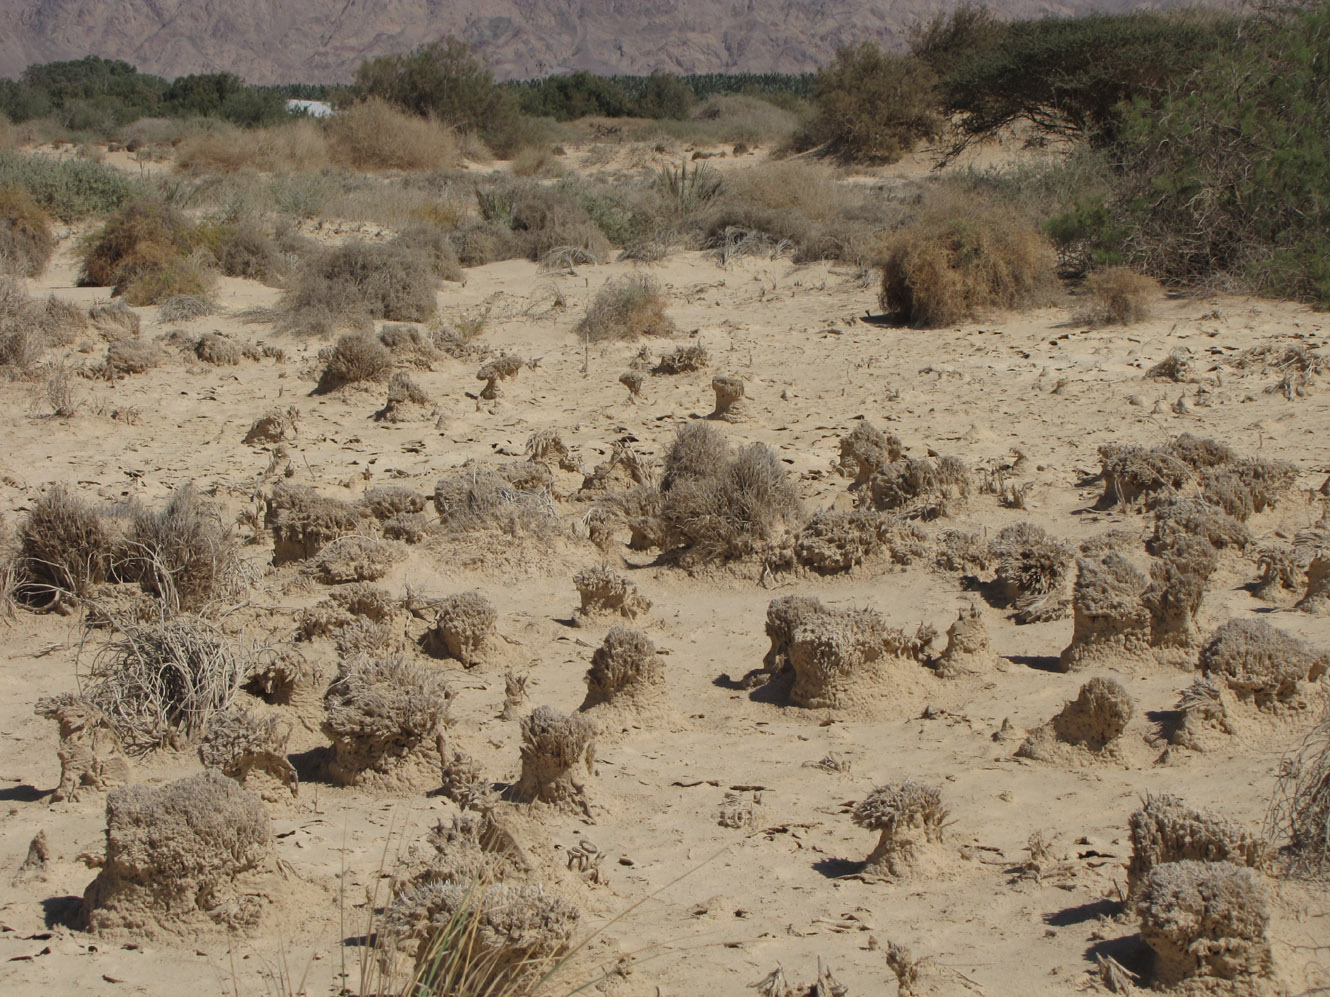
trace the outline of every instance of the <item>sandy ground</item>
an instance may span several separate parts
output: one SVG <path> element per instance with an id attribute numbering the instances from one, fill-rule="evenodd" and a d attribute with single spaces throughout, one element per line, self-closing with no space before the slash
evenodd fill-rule
<path id="1" fill-rule="evenodd" d="M 1140 963 L 1134 923 L 1115 914 L 1130 848 L 1126 820 L 1147 793 L 1172 792 L 1254 829 L 1261 827 L 1282 752 L 1298 742 L 1306 721 L 1267 724 L 1206 753 L 1174 752 L 1160 765 L 1149 712 L 1170 709 L 1193 674 L 1165 667 L 1116 673 L 1138 704 L 1122 765 L 1069 769 L 1017 760 L 1000 727 L 1031 728 L 1049 718 L 1088 676 L 1048 670 L 1071 636 L 1071 620 L 1020 627 L 977 599 L 1003 666 L 989 675 L 905 689 L 876 716 L 841 719 L 772 703 L 734 686 L 765 654 L 764 607 L 777 594 L 813 593 L 834 606 L 872 606 L 896 625 L 947 625 L 975 597 L 929 566 L 870 566 L 836 579 L 741 570 L 691 575 L 621 546 L 611 559 L 654 604 L 644 628 L 666 653 L 669 711 L 602 743 L 590 789 L 593 818 L 545 811 L 532 831 L 551 860 L 550 879 L 583 907 L 585 932 L 599 931 L 553 992 L 571 992 L 602 962 L 632 952 L 634 966 L 596 988 L 625 997 L 740 994 L 778 967 L 807 986 L 822 959 L 854 996 L 896 992 L 881 951 L 891 940 L 933 960 L 935 993 L 1060 994 L 1085 990 L 1098 953 Z M 916 456 L 932 448 L 977 468 L 1020 449 L 1029 459 L 1030 509 L 1013 511 L 980 494 L 961 515 L 925 527 L 994 531 L 1027 518 L 1076 541 L 1116 528 L 1146 534 L 1149 518 L 1094 509 L 1100 444 L 1159 442 L 1183 432 L 1219 438 L 1242 453 L 1294 461 L 1299 488 L 1251 524 L 1258 536 L 1305 527 L 1322 513 L 1310 495 L 1330 470 L 1330 391 L 1291 400 L 1265 391 L 1279 375 L 1227 365 L 1241 351 L 1267 342 L 1325 346 L 1325 318 L 1297 305 L 1235 298 L 1161 298 L 1147 324 L 1090 329 L 1076 319 L 1082 300 L 930 332 L 885 328 L 860 320 L 876 303 L 876 286 L 838 266 L 746 258 L 723 270 L 709 253 L 677 253 L 650 270 L 665 286 L 681 341 L 703 342 L 713 358 L 708 372 L 651 378 L 636 405 L 617 380 L 641 344 L 585 348 L 570 331 L 601 283 L 634 269 L 618 263 L 552 276 L 523 261 L 480 267 L 438 294 L 444 319 L 490 312 L 484 344 L 536 360 L 492 403 L 477 401 L 476 360 L 448 360 L 412 375 L 439 403 L 441 422 L 376 423 L 383 386 L 313 396 L 320 343 L 285 339 L 238 317 L 278 293 L 241 280 L 220 283 L 220 314 L 182 324 L 161 323 L 154 308 L 140 309 L 145 337 L 215 329 L 284 348 L 287 357 L 216 369 L 178 352 L 160 368 L 116 382 L 80 381 L 84 405 L 73 419 L 52 419 L 30 383 L 0 383 L 0 507 L 12 527 L 46 484 L 62 481 L 97 502 L 154 501 L 192 480 L 235 514 L 245 509 L 270 459 L 269 448 L 240 442 L 254 417 L 276 404 L 301 411 L 294 479 L 348 499 L 386 482 L 431 492 L 439 473 L 468 459 L 520 454 L 531 433 L 555 427 L 589 470 L 621 439 L 659 456 L 678 426 L 712 411 L 711 376 L 732 373 L 747 382 L 753 418 L 724 429 L 733 443 L 766 442 L 787 462 L 808 508 L 849 507 L 848 482 L 832 471 L 838 440 L 861 416 L 898 435 Z M 0 736 L 0 982 L 9 993 L 283 993 L 286 973 L 309 994 L 336 993 L 342 968 L 357 981 L 369 902 L 387 857 L 457 810 L 438 795 L 383 797 L 307 780 L 296 803 L 272 808 L 277 851 L 287 872 L 278 914 L 253 936 L 208 935 L 176 943 L 106 941 L 62 926 L 104 846 L 104 798 L 49 804 L 59 773 L 54 725 L 32 714 L 37 697 L 76 689 L 81 632 L 73 619 L 24 613 L 0 630 Z M 498 607 L 502 663 L 464 672 L 452 662 L 454 729 L 499 781 L 518 773 L 518 722 L 497 719 L 506 668 L 529 673 L 531 702 L 573 711 L 583 699 L 585 667 L 605 628 L 571 629 L 574 571 L 601 559 L 588 540 L 509 549 L 479 561 L 417 546 L 381 585 L 439 596 L 479 587 Z M 852 825 L 844 804 L 906 776 L 941 785 L 950 816 L 947 863 L 936 877 L 896 885 L 854 877 L 876 836 Z M 1279 979 L 1296 994 L 1330 986 L 1330 898 L 1324 888 L 1272 880 L 1274 952 Z M 1253 615 L 1330 647 L 1330 620 L 1267 606 L 1246 592 L 1255 565 L 1227 558 L 1202 610 L 1202 627 Z M 246 546 L 257 579 L 247 609 L 258 637 L 290 638 L 292 611 L 321 597 L 294 567 L 271 568 L 269 546 Z M 607 883 L 593 886 L 564 871 L 560 856 L 584 837 L 606 852 Z M 75 288 L 70 244 L 31 291 L 91 303 L 106 291 Z M 1040 882 L 1017 875 L 1028 838 L 1043 831 L 1066 865 Z M 1195 357 L 1201 383 L 1180 385 L 1143 378 L 1144 369 L 1178 349 Z M 186 753 L 139 760 L 134 778 L 159 783 L 199 770 L 196 756 Z M 44 880 L 9 883 L 39 829 L 53 853 Z M 735 829 L 717 823 L 728 792 L 752 803 L 752 821 Z M 294 753 L 325 743 L 316 727 L 296 730 Z M 851 763 L 846 773 L 811 766 L 831 753 Z M 104 343 L 68 358 L 94 364 Z M 585 508 L 569 502 L 560 511 L 573 524 Z M 106 413 L 135 409 L 132 425 Z"/>

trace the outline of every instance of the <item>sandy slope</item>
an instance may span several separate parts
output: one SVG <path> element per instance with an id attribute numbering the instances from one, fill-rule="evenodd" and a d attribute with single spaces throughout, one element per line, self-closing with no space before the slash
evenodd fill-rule
<path id="1" fill-rule="evenodd" d="M 654 606 L 646 628 L 666 656 L 671 713 L 602 745 L 592 791 L 594 826 L 575 816 L 545 814 L 537 830 L 559 880 L 597 926 L 628 910 L 588 947 L 586 962 L 637 952 L 636 968 L 605 986 L 627 995 L 740 994 L 780 964 L 792 980 L 811 980 L 820 956 L 855 996 L 896 992 L 879 948 L 895 940 L 936 961 L 936 993 L 1051 994 L 1081 990 L 1099 951 L 1132 962 L 1134 925 L 1110 917 L 1125 873 L 1127 817 L 1146 792 L 1173 792 L 1254 828 L 1261 824 L 1280 754 L 1302 728 L 1272 725 L 1208 754 L 1181 753 L 1156 766 L 1147 711 L 1168 709 L 1192 676 L 1165 668 L 1119 675 L 1137 701 L 1129 766 L 1065 770 L 1012 759 L 1017 742 L 993 740 L 1004 719 L 1021 729 L 1045 721 L 1088 677 L 1045 670 L 1070 638 L 1071 620 L 1016 628 L 997 609 L 982 608 L 1004 667 L 990 675 L 903 691 L 877 718 L 822 723 L 823 714 L 777 706 L 731 685 L 762 660 L 764 607 L 777 594 L 813 592 L 832 605 L 873 606 L 899 626 L 925 621 L 944 629 L 970 597 L 930 567 L 874 568 L 833 580 L 786 575 L 758 584 L 755 571 L 690 576 L 623 547 L 613 555 Z M 84 381 L 85 408 L 72 420 L 49 419 L 25 383 L 0 384 L 0 506 L 12 526 L 47 482 L 66 482 L 94 500 L 156 499 L 192 479 L 235 513 L 245 508 L 270 454 L 240 442 L 252 419 L 275 403 L 301 410 L 295 479 L 350 498 L 374 483 L 403 483 L 429 493 L 439 472 L 473 457 L 520 453 L 532 432 L 554 426 L 590 469 L 624 436 L 658 455 L 678 425 L 712 410 L 711 374 L 735 374 L 748 382 L 755 418 L 726 429 L 733 442 L 764 441 L 787 461 L 809 507 L 848 506 L 845 481 L 830 470 L 839 438 L 861 415 L 901 436 L 914 455 L 931 448 L 975 465 L 1022 450 L 1036 486 L 1026 513 L 978 495 L 955 521 L 928 525 L 993 531 L 1027 517 L 1075 540 L 1113 529 L 1148 530 L 1147 518 L 1093 510 L 1099 444 L 1160 441 L 1184 431 L 1225 440 L 1240 452 L 1296 461 L 1301 489 L 1318 487 L 1330 469 L 1330 392 L 1291 401 L 1265 391 L 1277 375 L 1226 367 L 1225 359 L 1266 341 L 1325 345 L 1323 317 L 1295 305 L 1231 298 L 1162 299 L 1148 324 L 1090 330 L 1075 319 L 1080 301 L 931 332 L 880 328 L 857 320 L 875 305 L 875 286 L 836 267 L 747 258 L 724 270 L 708 254 L 681 253 L 655 268 L 681 332 L 711 350 L 711 372 L 650 379 L 637 405 L 617 382 L 640 344 L 584 349 L 569 331 L 600 284 L 632 267 L 616 263 L 555 277 L 521 261 L 481 267 L 439 293 L 445 318 L 490 309 L 486 344 L 538 360 L 493 403 L 477 405 L 474 361 L 448 361 L 413 376 L 439 401 L 443 424 L 376 424 L 382 388 L 312 396 L 319 343 L 284 340 L 236 316 L 277 293 L 239 280 L 221 284 L 222 314 L 187 324 L 282 346 L 289 358 L 214 369 L 184 356 L 118 383 Z M 53 845 L 48 879 L 0 890 L 0 979 L 12 993 L 279 993 L 271 978 L 284 966 L 314 994 L 332 992 L 344 958 L 354 980 L 361 949 L 337 943 L 360 935 L 383 857 L 455 810 L 441 797 L 382 798 L 308 781 L 297 804 L 272 812 L 288 895 L 278 925 L 255 937 L 122 946 L 60 927 L 60 915 L 95 875 L 79 857 L 102 850 L 103 799 L 47 805 L 59 772 L 54 725 L 31 715 L 37 697 L 75 688 L 80 633 L 71 619 L 24 614 L 0 631 L 5 661 L 0 670 L 0 865 L 6 884 L 40 828 Z M 419 547 L 383 584 L 439 595 L 478 586 L 495 602 L 507 643 L 503 665 L 456 674 L 455 728 L 499 780 L 517 774 L 517 722 L 497 720 L 505 667 L 530 671 L 533 703 L 576 709 L 597 630 L 570 629 L 573 571 L 599 559 L 587 541 L 503 552 L 487 565 Z M 952 815 L 947 866 L 939 879 L 895 885 L 846 878 L 874 843 L 841 809 L 877 784 L 909 776 L 940 783 Z M 1278 971 L 1294 992 L 1325 985 L 1327 892 L 1277 883 L 1274 932 Z M 1243 590 L 1255 567 L 1227 560 L 1202 610 L 1206 626 L 1254 614 L 1323 645 L 1330 644 L 1330 620 L 1270 609 Z M 320 597 L 292 568 L 265 569 L 266 548 L 253 545 L 252 633 L 290 636 L 290 610 Z M 1069 861 L 1063 876 L 1015 881 L 1028 836 L 1044 830 Z M 564 873 L 558 854 L 584 836 L 607 852 L 608 885 L 589 886 Z M 1195 354 L 1206 390 L 1143 379 L 1143 370 L 1178 348 Z M 1320 508 L 1296 492 L 1252 524 L 1257 535 L 1306 526 Z M 727 790 L 760 785 L 752 826 L 731 830 L 716 823 Z M 36 291 L 88 302 L 99 292 L 73 288 L 68 246 Z M 183 754 L 140 763 L 138 778 L 163 781 L 197 770 L 195 757 Z M 807 766 L 832 752 L 852 762 L 848 774 Z M 140 310 L 148 338 L 168 331 L 151 308 Z M 98 413 L 131 406 L 139 413 L 132 426 Z M 295 751 L 323 743 L 316 730 L 297 730 Z M 568 308 L 550 310 L 556 283 Z M 1170 410 L 1185 393 L 1190 414 Z"/>

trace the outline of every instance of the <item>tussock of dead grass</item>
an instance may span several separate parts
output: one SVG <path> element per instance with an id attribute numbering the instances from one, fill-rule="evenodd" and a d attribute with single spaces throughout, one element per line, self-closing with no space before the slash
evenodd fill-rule
<path id="1" fill-rule="evenodd" d="M 453 130 L 440 123 L 405 112 L 378 98 L 369 98 L 341 111 L 326 123 L 327 152 L 335 162 L 358 170 L 427 170 L 456 167 L 461 161 L 459 145 Z"/>
<path id="2" fill-rule="evenodd" d="M 665 312 L 666 300 L 658 282 L 648 275 L 634 275 L 623 279 L 609 282 L 599 291 L 575 331 L 579 335 L 592 342 L 636 339 L 643 335 L 669 335 L 675 328 L 673 321 Z"/>

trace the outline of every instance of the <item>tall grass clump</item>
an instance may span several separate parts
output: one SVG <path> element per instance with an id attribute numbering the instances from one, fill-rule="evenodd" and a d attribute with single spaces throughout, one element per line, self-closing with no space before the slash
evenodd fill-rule
<path id="1" fill-rule="evenodd" d="M 319 171 L 330 163 L 330 150 L 323 131 L 316 121 L 298 119 L 293 121 L 264 127 L 246 129 L 220 122 L 213 122 L 205 129 L 186 136 L 176 146 L 174 155 L 177 168 L 189 172 L 210 172 L 215 173 L 283 171 L 301 173 Z"/>
<path id="2" fill-rule="evenodd" d="M 12 189 L 0 189 L 0 272 L 8 272 L 22 276 L 34 277 L 42 272 L 54 251 L 55 243 L 47 213 L 39 207 L 25 191 Z"/>
<path id="3" fill-rule="evenodd" d="M 674 329 L 674 323 L 664 311 L 667 303 L 658 281 L 648 275 L 635 275 L 607 283 L 596 295 L 583 318 L 575 329 L 576 333 L 591 342 L 636 339 L 643 335 L 669 335 Z"/>
<path id="4" fill-rule="evenodd" d="M 367 329 L 375 319 L 402 322 L 422 322 L 434 315 L 437 279 L 425 254 L 399 246 L 354 242 L 324 252 L 306 261 L 296 273 L 279 309 L 280 324 L 287 329 L 310 334 L 326 334 L 338 328 Z"/>
<path id="5" fill-rule="evenodd" d="M 192 226 L 178 211 L 161 201 L 145 199 L 132 203 L 113 216 L 96 232 L 89 236 L 83 248 L 80 283 L 86 286 L 111 286 L 115 295 L 123 295 L 132 306 L 154 304 L 167 297 L 182 295 L 206 296 L 212 285 L 212 244 L 220 240 L 219 233 L 211 226 Z"/>
<path id="6" fill-rule="evenodd" d="M 456 167 L 461 161 L 459 146 L 454 131 L 434 120 L 407 113 L 377 97 L 370 97 L 342 110 L 327 123 L 327 136 L 330 153 L 335 162 L 359 170 L 395 169 L 400 170 L 429 170 Z"/>

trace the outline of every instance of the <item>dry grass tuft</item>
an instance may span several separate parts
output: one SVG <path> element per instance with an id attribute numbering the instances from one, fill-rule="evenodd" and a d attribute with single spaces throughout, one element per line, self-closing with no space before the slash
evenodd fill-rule
<path id="1" fill-rule="evenodd" d="M 514 790 L 515 798 L 527 802 L 540 801 L 564 806 L 575 805 L 584 810 L 588 807 L 586 794 L 585 777 L 594 771 L 595 744 L 593 727 L 585 717 L 567 716 L 547 706 L 540 706 L 522 720 L 521 773 Z"/>
<path id="2" fill-rule="evenodd" d="M 1281 760 L 1277 785 L 1266 822 L 1267 835 L 1282 840 L 1288 869 L 1295 874 L 1324 878 L 1330 871 L 1330 715 L 1326 715 L 1307 733 L 1298 749 Z"/>
<path id="3" fill-rule="evenodd" d="M 590 342 L 601 342 L 613 340 L 634 340 L 643 335 L 661 336 L 673 333 L 675 329 L 674 323 L 665 312 L 667 302 L 658 282 L 648 275 L 635 275 L 608 282 L 598 293 L 574 331 Z"/>
<path id="4" fill-rule="evenodd" d="M 461 158 L 458 141 L 452 130 L 438 122 L 404 111 L 381 99 L 371 97 L 341 110 L 326 123 L 326 137 L 329 154 L 334 161 L 357 170 L 437 170 L 453 168 L 460 164 Z"/>
<path id="5" fill-rule="evenodd" d="M 1207 812 L 1190 808 L 1179 798 L 1165 795 L 1147 795 L 1143 806 L 1132 814 L 1129 821 L 1132 855 L 1127 868 L 1128 898 L 1140 896 L 1152 870 L 1161 864 L 1189 860 L 1200 862 L 1228 862 L 1241 866 L 1260 868 L 1266 860 L 1267 850 L 1261 839 L 1233 823 Z"/>
<path id="6" fill-rule="evenodd" d="M 942 803 L 940 788 L 906 780 L 901 783 L 878 787 L 854 807 L 851 817 L 855 825 L 880 832 L 879 841 L 865 863 L 864 875 L 900 878 L 915 870 L 924 850 L 941 843 L 948 813 Z"/>
<path id="7" fill-rule="evenodd" d="M 1317 683 L 1330 669 L 1330 656 L 1260 620 L 1230 620 L 1214 632 L 1206 641 L 1200 652 L 1199 667 L 1204 675 L 1223 682 L 1239 699 L 1252 702 L 1262 710 L 1304 706 L 1300 699 L 1302 683 Z"/>
<path id="8" fill-rule="evenodd" d="M 1154 278 L 1120 266 L 1111 266 L 1088 276 L 1086 286 L 1091 296 L 1091 305 L 1083 320 L 1096 325 L 1116 324 L 1129 325 L 1149 319 L 1153 305 L 1163 294 L 1163 288 Z"/>
<path id="9" fill-rule="evenodd" d="M 230 527 L 224 522 L 216 505 L 189 483 L 177 489 L 158 513 L 141 508 L 133 510 L 130 528 L 122 544 L 122 552 L 116 568 L 125 577 L 138 579 L 144 590 L 154 594 L 168 610 L 198 612 L 222 601 L 235 600 L 244 589 L 244 573 L 239 542 Z"/>
<path id="10" fill-rule="evenodd" d="M 528 461 L 517 461 L 497 466 L 469 463 L 453 470 L 436 484 L 434 502 L 444 530 L 450 532 L 467 532 L 484 529 L 495 530 L 510 536 L 550 536 L 560 528 L 558 514 L 550 495 L 551 482 L 548 469 Z"/>
<path id="11" fill-rule="evenodd" d="M 994 208 L 953 198 L 928 204 L 918 221 L 891 234 L 885 242 L 880 305 L 893 320 L 920 327 L 951 326 L 986 309 L 1021 309 L 1037 304 L 1045 298 L 1055 279 L 1056 256 L 1050 244 L 1032 224 L 1023 223 Z"/>
<path id="12" fill-rule="evenodd" d="M 434 623 L 421 640 L 426 650 L 438 656 L 453 658 L 469 669 L 481 663 L 487 648 L 495 636 L 498 614 L 491 602 L 478 590 L 453 595 L 439 602 Z"/>
<path id="13" fill-rule="evenodd" d="M 10 188 L 0 190 L 0 271 L 27 277 L 36 277 L 43 271 L 54 251 L 56 243 L 51 231 L 50 217 L 23 191 Z"/>
<path id="14" fill-rule="evenodd" d="M 61 485 L 55 485 L 36 501 L 19 531 L 19 581 L 18 594 L 23 601 L 36 604 L 59 603 L 64 595 L 83 597 L 90 594 L 93 586 L 106 578 L 112 554 L 113 541 L 99 513 L 82 499 Z"/>
<path id="15" fill-rule="evenodd" d="M 279 307 L 279 328 L 301 334 L 324 335 L 338 328 L 351 328 L 367 332 L 375 319 L 397 322 L 424 322 L 434 315 L 436 278 L 425 254 L 396 245 L 353 242 L 326 251 L 305 261 L 296 273 Z"/>
<path id="16" fill-rule="evenodd" d="M 328 353 L 327 361 L 316 390 L 320 393 L 326 393 L 351 384 L 381 381 L 387 377 L 394 364 L 392 353 L 375 337 L 367 333 L 349 333 L 340 337 Z"/>
<path id="17" fill-rule="evenodd" d="M 696 372 L 705 369 L 709 364 L 709 353 L 702 344 L 691 344 L 679 347 L 668 354 L 662 355 L 658 364 L 652 370 L 652 374 L 673 375 Z"/>

